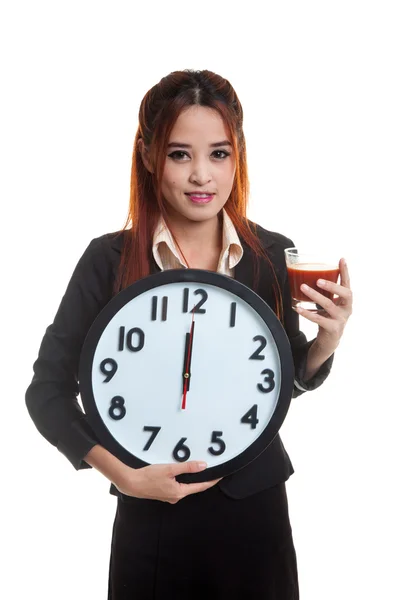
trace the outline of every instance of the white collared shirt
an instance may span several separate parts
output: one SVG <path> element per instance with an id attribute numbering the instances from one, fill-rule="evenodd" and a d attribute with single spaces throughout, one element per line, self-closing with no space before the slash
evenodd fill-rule
<path id="1" fill-rule="evenodd" d="M 243 255 L 243 248 L 233 223 L 225 209 L 222 209 L 223 218 L 222 235 L 222 248 L 218 263 L 217 272 L 232 277 L 234 276 L 234 269 L 241 259 Z M 188 268 L 181 257 L 172 237 L 170 231 L 161 217 L 156 228 L 153 238 L 153 244 L 152 248 L 154 259 L 161 270 L 176 268 Z"/>

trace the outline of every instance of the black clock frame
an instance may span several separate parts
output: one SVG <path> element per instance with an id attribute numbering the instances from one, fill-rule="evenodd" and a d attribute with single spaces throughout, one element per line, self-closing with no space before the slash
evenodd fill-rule
<path id="1" fill-rule="evenodd" d="M 82 402 L 88 421 L 102 445 L 126 464 L 134 468 L 142 468 L 150 464 L 133 455 L 116 440 L 105 425 L 97 409 L 92 386 L 92 371 L 94 354 L 99 340 L 105 328 L 118 311 L 134 298 L 154 288 L 173 283 L 190 283 L 207 284 L 227 290 L 242 299 L 254 309 L 266 324 L 274 339 L 279 353 L 281 366 L 281 386 L 278 401 L 273 415 L 260 436 L 242 453 L 222 464 L 210 467 L 199 473 L 180 475 L 178 480 L 186 483 L 208 481 L 229 475 L 241 469 L 258 457 L 274 439 L 283 423 L 289 408 L 292 396 L 294 381 L 294 368 L 291 347 L 284 328 L 273 311 L 261 297 L 247 286 L 230 277 L 211 271 L 196 269 L 169 269 L 138 280 L 114 296 L 97 316 L 88 332 L 81 350 L 79 369 L 79 386 Z"/>

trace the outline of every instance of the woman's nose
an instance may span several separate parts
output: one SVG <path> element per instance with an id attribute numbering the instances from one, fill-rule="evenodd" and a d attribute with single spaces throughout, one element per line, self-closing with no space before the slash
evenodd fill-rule
<path id="1" fill-rule="evenodd" d="M 210 171 L 209 165 L 207 165 L 203 162 L 197 162 L 195 165 L 194 163 L 190 179 L 191 182 L 195 182 L 199 185 L 204 185 L 209 182 L 212 178 Z"/>

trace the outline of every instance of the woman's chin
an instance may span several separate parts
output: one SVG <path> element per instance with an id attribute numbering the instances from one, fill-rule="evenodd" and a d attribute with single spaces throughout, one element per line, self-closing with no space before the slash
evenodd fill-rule
<path id="1" fill-rule="evenodd" d="M 199 211 L 199 207 L 191 206 L 187 206 L 180 208 L 173 207 L 170 205 L 167 210 L 167 213 L 171 220 L 187 220 L 195 222 L 199 222 L 211 219 L 217 216 L 220 211 L 222 207 L 213 206 L 210 204 L 206 206 L 202 206 Z"/>

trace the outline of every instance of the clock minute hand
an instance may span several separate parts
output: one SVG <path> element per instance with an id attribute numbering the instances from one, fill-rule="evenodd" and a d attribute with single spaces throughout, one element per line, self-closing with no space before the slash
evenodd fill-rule
<path id="1" fill-rule="evenodd" d="M 186 339 L 184 360 L 183 373 L 183 388 L 182 405 L 182 409 L 186 409 L 186 394 L 190 387 L 190 379 L 191 375 L 190 368 L 191 364 L 193 343 L 194 335 L 194 328 L 195 324 L 194 317 L 194 312 L 192 315 L 192 323 L 190 331 L 191 332 L 186 334 Z"/>
<path id="2" fill-rule="evenodd" d="M 195 323 L 193 320 L 190 333 L 189 345 L 188 358 L 188 363 L 187 367 L 186 372 L 188 376 L 187 379 L 187 391 L 191 390 L 190 389 L 191 369 L 192 355 L 194 336 Z"/>
<path id="3" fill-rule="evenodd" d="M 183 364 L 182 379 L 183 377 L 183 393 L 185 390 L 185 386 L 186 380 L 185 376 L 187 365 L 187 359 L 189 351 L 190 341 L 190 332 L 185 333 L 185 348 Z"/>

